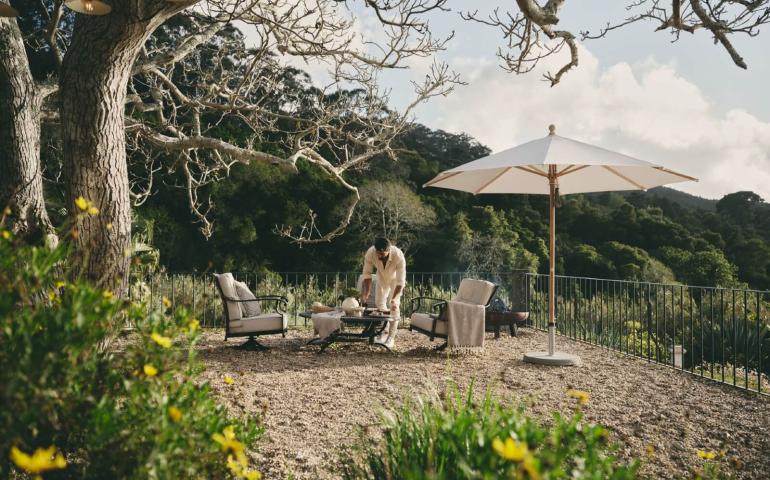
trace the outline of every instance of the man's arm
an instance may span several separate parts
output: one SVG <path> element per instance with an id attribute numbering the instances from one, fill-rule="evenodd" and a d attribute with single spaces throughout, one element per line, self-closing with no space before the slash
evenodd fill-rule
<path id="1" fill-rule="evenodd" d="M 363 306 L 366 302 L 369 297 L 371 285 L 372 282 L 371 278 L 364 278 L 362 284 L 362 289 L 361 293 L 360 302 Z"/>
<path id="2" fill-rule="evenodd" d="M 372 275 L 374 268 L 373 262 L 370 255 L 371 249 L 366 252 L 364 259 L 364 264 L 362 274 L 363 279 L 362 283 L 360 303 L 364 304 L 369 297 L 370 290 L 372 281 Z"/>

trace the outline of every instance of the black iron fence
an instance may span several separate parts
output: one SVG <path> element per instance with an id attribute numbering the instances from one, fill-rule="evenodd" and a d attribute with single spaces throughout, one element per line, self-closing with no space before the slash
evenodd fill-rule
<path id="1" fill-rule="evenodd" d="M 770 314 L 770 292 L 752 290 L 661 284 L 563 276 L 556 276 L 556 314 L 557 332 L 570 338 L 642 358 L 738 387 L 766 394 L 770 393 Z M 548 275 L 528 274 L 530 319 L 536 328 L 545 329 L 548 321 Z"/>
<path id="2" fill-rule="evenodd" d="M 647 283 L 578 277 L 556 276 L 556 320 L 558 333 L 573 339 L 639 357 L 744 389 L 770 395 L 770 292 L 764 291 Z M 409 272 L 401 308 L 413 297 L 422 295 L 451 299 L 463 277 L 486 278 L 500 285 L 498 296 L 511 310 L 529 311 L 531 326 L 545 330 L 548 318 L 548 276 L 523 272 Z M 298 315 L 317 301 L 333 306 L 349 288 L 356 288 L 360 272 L 292 272 L 261 274 L 233 272 L 235 278 L 245 282 L 257 295 L 280 294 L 289 299 L 289 320 L 291 326 L 307 326 L 307 320 Z M 189 273 L 174 273 L 135 278 L 131 280 L 130 297 L 144 302 L 151 308 L 161 308 L 164 296 L 175 306 L 185 306 L 206 327 L 223 327 L 223 308 L 211 274 Z"/>
<path id="3" fill-rule="evenodd" d="M 232 272 L 235 279 L 245 282 L 256 295 L 276 294 L 285 296 L 289 301 L 288 315 L 290 326 L 307 326 L 307 319 L 299 317 L 299 313 L 309 310 L 313 302 L 319 301 L 327 305 L 336 305 L 340 295 L 344 295 L 346 290 L 357 287 L 360 272 L 284 272 L 261 274 L 246 272 Z M 161 308 L 163 298 L 167 298 L 175 306 L 186 306 L 200 322 L 202 327 L 223 328 L 223 309 L 212 274 L 190 273 L 173 273 L 131 278 L 129 294 L 132 299 L 145 302 L 150 308 Z M 498 298 L 520 310 L 526 309 L 526 271 L 501 273 L 481 272 L 474 273 L 456 272 L 408 272 L 407 284 L 402 297 L 402 309 L 407 307 L 409 300 L 417 296 L 429 296 L 446 299 L 452 298 L 462 278 L 469 277 L 486 279 L 500 285 Z M 514 299 L 511 293 L 515 291 L 520 292 Z M 516 307 L 515 302 L 521 303 Z"/>

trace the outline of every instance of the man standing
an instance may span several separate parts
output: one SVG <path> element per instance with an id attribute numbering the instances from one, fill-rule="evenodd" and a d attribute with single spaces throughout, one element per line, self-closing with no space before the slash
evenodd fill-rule
<path id="1" fill-rule="evenodd" d="M 369 296 L 372 280 L 373 268 L 377 268 L 377 281 L 375 295 L 375 301 L 377 309 L 385 311 L 389 310 L 393 320 L 388 323 L 377 341 L 392 349 L 400 318 L 400 298 L 406 282 L 406 263 L 404 254 L 400 249 L 391 244 L 388 239 L 380 237 L 375 239 L 374 245 L 368 249 L 364 257 L 362 295 L 361 294 L 362 304 Z"/>

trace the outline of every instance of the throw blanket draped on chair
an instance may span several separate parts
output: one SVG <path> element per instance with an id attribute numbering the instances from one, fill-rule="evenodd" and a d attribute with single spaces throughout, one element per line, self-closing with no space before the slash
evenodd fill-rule
<path id="1" fill-rule="evenodd" d="M 467 353 L 478 353 L 482 350 L 484 345 L 485 325 L 484 321 L 485 309 L 485 305 L 472 304 L 459 301 L 449 301 L 447 305 L 448 340 L 449 348 L 453 351 Z"/>

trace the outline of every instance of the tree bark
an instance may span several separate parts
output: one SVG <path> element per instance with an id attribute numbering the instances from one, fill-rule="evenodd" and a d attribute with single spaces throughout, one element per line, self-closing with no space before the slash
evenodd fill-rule
<path id="1" fill-rule="evenodd" d="M 15 19 L 0 17 L 0 209 L 7 207 L 11 209 L 12 230 L 19 235 L 31 238 L 45 237 L 52 246 L 56 245 L 57 237 L 45 207 L 40 159 L 40 127 L 42 98 L 31 73 L 21 33 Z"/>
<path id="2" fill-rule="evenodd" d="M 129 269 L 131 242 L 131 212 L 125 143 L 125 102 L 127 86 L 135 60 L 147 37 L 164 21 L 176 12 L 168 8 L 169 3 L 162 1 L 131 0 L 111 3 L 113 10 L 111 14 L 101 17 L 78 15 L 71 44 L 64 58 L 60 79 L 61 113 L 64 173 L 67 186 L 67 200 L 76 222 L 75 249 L 74 261 L 84 277 L 120 295 L 125 292 Z M 100 211 L 97 215 L 80 214 L 73 201 L 81 195 Z"/>

